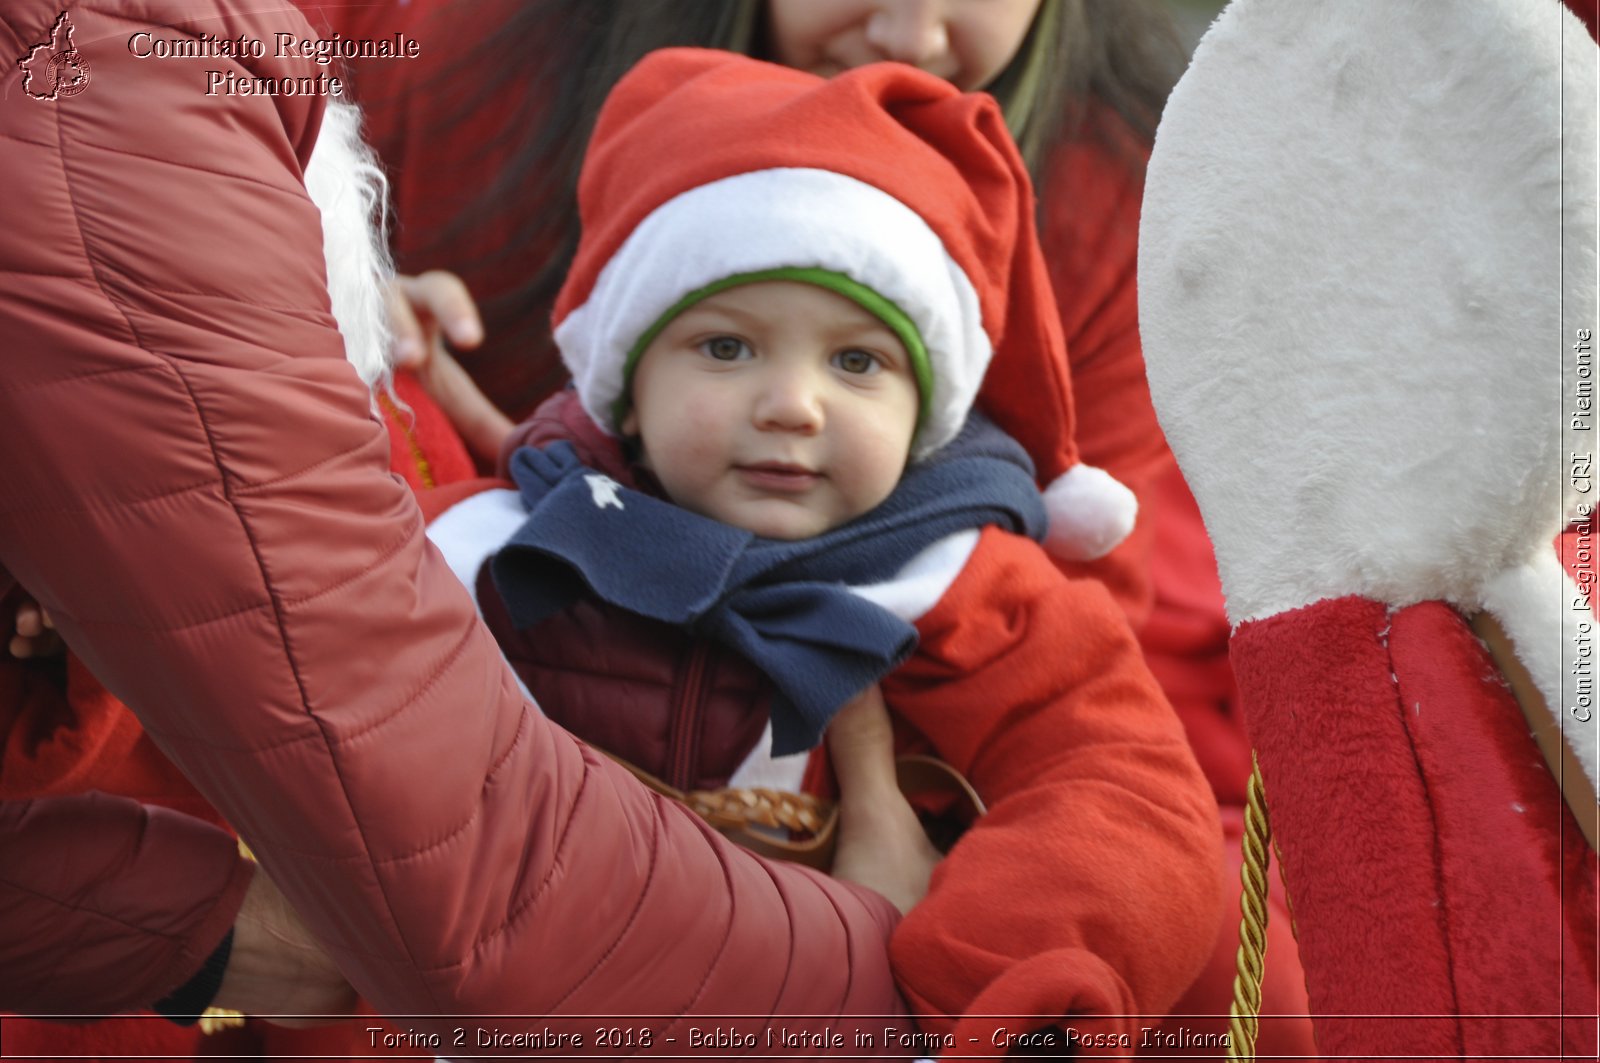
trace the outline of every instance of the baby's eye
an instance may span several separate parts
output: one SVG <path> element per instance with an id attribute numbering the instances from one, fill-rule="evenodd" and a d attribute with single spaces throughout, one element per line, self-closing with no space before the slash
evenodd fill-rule
<path id="1" fill-rule="evenodd" d="M 876 372 L 880 367 L 879 359 L 867 351 L 856 349 L 848 349 L 839 352 L 833 356 L 833 363 L 846 373 L 855 374 L 867 374 Z"/>
<path id="2" fill-rule="evenodd" d="M 733 336 L 716 336 L 702 342 L 701 347 L 704 353 L 713 359 L 721 361 L 736 361 L 750 356 L 750 350 L 745 342 Z"/>

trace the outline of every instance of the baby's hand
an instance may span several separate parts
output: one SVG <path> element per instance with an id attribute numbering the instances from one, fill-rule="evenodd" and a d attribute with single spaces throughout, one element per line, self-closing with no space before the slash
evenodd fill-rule
<path id="1" fill-rule="evenodd" d="M 832 872 L 835 877 L 871 888 L 888 899 L 904 915 L 926 894 L 932 870 L 941 858 L 897 784 L 892 726 L 879 688 L 875 684 L 839 712 L 830 725 L 826 736 L 839 790 L 839 839 Z"/>
<path id="2" fill-rule="evenodd" d="M 65 646 L 60 636 L 56 633 L 48 612 L 32 598 L 23 598 L 17 608 L 14 620 L 14 630 L 9 643 L 9 651 L 14 658 L 24 659 L 54 655 L 64 651 Z"/>

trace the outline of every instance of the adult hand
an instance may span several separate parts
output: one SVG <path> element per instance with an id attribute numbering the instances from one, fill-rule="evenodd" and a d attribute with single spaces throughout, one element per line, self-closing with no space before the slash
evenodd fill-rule
<path id="1" fill-rule="evenodd" d="M 390 318 L 394 335 L 396 367 L 413 370 L 431 397 L 439 404 L 475 456 L 489 463 L 497 459 L 502 444 L 514 425 L 486 396 L 446 348 L 446 340 L 457 349 L 471 350 L 483 343 L 484 331 L 478 310 L 464 283 L 453 273 L 435 270 L 415 276 L 398 275 L 389 292 Z"/>
<path id="2" fill-rule="evenodd" d="M 871 888 L 889 900 L 904 915 L 926 894 L 931 873 L 941 856 L 926 836 L 914 811 L 899 790 L 896 778 L 892 726 L 879 688 L 875 684 L 839 712 L 830 725 L 826 736 L 839 790 L 839 838 L 832 875 Z"/>
<path id="3" fill-rule="evenodd" d="M 359 1002 L 358 995 L 265 873 L 257 870 L 236 919 L 231 953 L 214 1004 L 290 1027 L 314 1026 L 340 1021 L 353 1014 Z"/>
<path id="4" fill-rule="evenodd" d="M 30 597 L 23 597 L 17 605 L 14 617 L 14 625 L 8 648 L 12 656 L 21 659 L 59 654 L 65 647 L 47 611 Z"/>

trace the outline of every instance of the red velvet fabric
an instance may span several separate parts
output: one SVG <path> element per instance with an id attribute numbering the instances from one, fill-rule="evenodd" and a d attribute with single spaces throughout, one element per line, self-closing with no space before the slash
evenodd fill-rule
<path id="1" fill-rule="evenodd" d="M 1369 600 L 1343 597 L 1240 626 L 1231 647 L 1251 734 L 1255 734 L 1275 833 L 1295 917 L 1320 1048 L 1336 1058 L 1593 1056 L 1595 1052 L 1596 865 L 1497 670 L 1458 614 L 1440 602 L 1397 610 Z"/>

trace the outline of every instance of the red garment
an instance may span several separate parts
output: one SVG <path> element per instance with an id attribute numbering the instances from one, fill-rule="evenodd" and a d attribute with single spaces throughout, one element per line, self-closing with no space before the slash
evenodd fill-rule
<path id="1" fill-rule="evenodd" d="M 168 807 L 222 826 L 221 818 L 143 732 L 135 716 L 99 683 L 78 657 L 67 652 L 59 661 L 0 658 L 0 799 L 25 799 L 99 791 Z M 467 451 L 442 412 L 423 391 L 412 373 L 396 374 L 393 396 L 379 399 L 390 441 L 390 468 L 417 491 L 471 477 L 473 470 Z M 21 589 L 4 600 L 5 616 L 11 617 Z"/>
<path id="2" fill-rule="evenodd" d="M 995 1027 L 1038 1028 L 1050 1020 L 990 1022 L 978 1015 L 1071 1016 L 1074 1029 L 1137 1045 L 1140 1015 L 1161 1015 L 1189 985 L 1214 943 L 1222 892 L 1215 806 L 1176 721 L 1142 662 L 1125 620 L 1098 583 L 1065 580 L 1036 543 L 990 528 L 944 595 L 916 624 L 921 642 L 913 657 L 882 682 L 886 701 L 922 747 L 928 744 L 973 782 L 990 807 L 939 866 L 927 897 L 901 924 L 891 943 L 899 981 L 927 1030 L 988 1046 Z M 586 601 L 525 631 L 514 631 L 484 571 L 475 576 L 481 606 L 524 681 L 549 713 L 580 736 L 681 787 L 720 786 L 761 736 L 767 690 L 744 660 L 678 630 Z M 515 438 L 531 445 L 571 441 L 583 460 L 631 486 L 639 486 L 618 445 L 583 414 L 573 392 L 546 402 Z M 461 556 L 487 557 L 500 543 L 486 540 Z"/>
<path id="3" fill-rule="evenodd" d="M 99 1013 L 143 1007 L 185 982 L 211 953 L 232 924 L 253 872 L 228 833 L 197 820 L 168 810 L 102 794 L 0 801 L 0 983 L 7 1008 L 56 1014 Z"/>
<path id="4" fill-rule="evenodd" d="M 102 686 L 75 655 L 68 653 L 55 661 L 0 660 L 0 800 L 19 801 L 97 791 L 179 811 L 225 829 L 225 822 L 144 733 L 133 713 Z M 69 1055 L 90 1060 L 105 1055 L 143 1055 L 187 1058 L 220 1053 L 257 1055 L 263 1058 L 341 1056 L 373 1051 L 367 1019 L 298 1031 L 260 1022 L 208 1036 L 196 1026 L 180 1027 L 149 1013 L 80 1026 L 0 1015 L 0 1039 L 12 1055 Z M 471 476 L 472 466 L 463 443 L 411 373 L 395 377 L 393 397 L 379 399 L 391 445 L 391 469 L 417 491 Z M 239 869 L 237 894 L 250 877 L 248 867 Z M 217 936 L 233 921 L 218 915 Z M 13 1010 L 26 1010 L 22 1001 L 5 1001 Z M 159 999 L 163 990 L 138 1003 Z"/>
<path id="5" fill-rule="evenodd" d="M 1243 624 L 1233 638 L 1233 653 L 1259 755 L 1279 853 L 1294 910 L 1321 1050 L 1336 1058 L 1398 1055 L 1431 1058 L 1595 1058 L 1597 865 L 1498 670 L 1457 612 L 1435 601 L 1395 610 L 1383 603 L 1347 596 Z"/>
<path id="6" fill-rule="evenodd" d="M 499 1032 L 595 1032 L 583 1014 L 648 1013 L 658 1049 L 679 1053 L 699 1015 L 732 1011 L 737 1032 L 763 1031 L 777 1013 L 791 1031 L 853 1030 L 852 1013 L 905 1028 L 886 962 L 893 910 L 869 891 L 750 857 L 532 713 L 459 585 L 425 543 L 413 496 L 385 467 L 388 444 L 344 355 L 329 310 L 318 217 L 300 182 L 324 108 L 320 95 L 200 97 L 194 64 L 140 60 L 125 45 L 138 26 L 264 39 L 305 29 L 280 11 L 247 15 L 219 5 L 148 0 L 150 7 L 73 8 L 78 44 L 94 74 L 88 90 L 53 106 L 14 95 L 0 107 L 4 186 L 0 331 L 10 344 L 0 405 L 11 460 L 0 462 L 0 563 L 45 606 L 95 675 L 136 711 L 150 736 L 235 828 L 368 1001 L 449 1042 L 457 1013 L 496 1015 Z M 134 883 L 98 879 L 109 840 L 58 828 L 47 852 L 25 859 L 31 805 L 3 804 L 0 863 L 11 889 L 0 919 L 0 995 L 39 1007 L 103 1002 L 163 988 L 134 961 L 198 942 L 238 864 L 223 833 L 173 835 L 164 851 L 130 847 Z M 60 8 L 24 0 L 0 12 L 0 34 L 15 50 L 53 25 Z M 263 59 L 220 60 L 243 77 L 315 77 L 316 65 L 269 51 Z M 112 837 L 132 841 L 125 816 Z M 76 947 L 108 936 L 106 950 Z"/>
<path id="7" fill-rule="evenodd" d="M 461 437 L 444 413 L 425 391 L 414 373 L 404 371 L 394 374 L 393 395 L 380 395 L 379 406 L 390 441 L 390 469 L 404 479 L 413 492 L 420 494 L 436 487 L 471 479 L 476 475 L 473 461 Z"/>
<path id="8" fill-rule="evenodd" d="M 98 791 L 176 810 L 225 828 L 222 819 L 145 734 L 131 711 L 101 686 L 76 656 L 69 653 L 57 662 L 0 660 L 0 800 L 14 801 Z M 81 1025 L 0 1016 L 0 1040 L 13 1055 L 69 1055 L 90 1060 L 106 1054 L 190 1057 L 219 1053 L 247 1053 L 271 1059 L 281 1056 L 344 1056 L 373 1049 L 365 1020 L 299 1031 L 257 1022 L 212 1035 L 148 1014 Z M 416 491 L 472 475 L 472 464 L 460 439 L 411 374 L 401 372 L 394 380 L 394 395 L 380 400 L 391 442 L 391 468 Z M 230 923 L 250 870 L 244 866 L 214 925 L 218 938 Z M 164 988 L 141 1000 L 125 998 L 144 1005 L 164 994 Z M 163 976 L 168 990 L 186 977 Z M 10 1008 L 26 1010 L 24 1000 L 6 1000 Z M 101 1007 L 85 1001 L 84 1008 L 93 1012 Z M 105 1010 L 122 1010 L 125 1005 L 104 1005 Z"/>
<path id="9" fill-rule="evenodd" d="M 1157 596 L 1155 610 L 1138 634 L 1147 662 L 1183 720 L 1188 738 L 1221 804 L 1243 806 L 1251 769 L 1250 744 L 1244 728 L 1237 687 L 1228 658 L 1229 625 L 1211 546 L 1197 506 L 1176 466 L 1153 484 L 1158 506 L 1151 569 Z"/>
<path id="10" fill-rule="evenodd" d="M 918 621 L 918 652 L 881 683 L 886 700 L 983 794 L 990 808 L 937 868 L 928 896 L 902 921 L 890 948 L 907 985 L 936 987 L 927 996 L 907 994 L 924 1015 L 966 1015 L 952 1026 L 956 1044 L 990 1043 L 995 1028 L 1019 1024 L 996 1016 L 1021 1013 L 1072 1016 L 1070 1025 L 1082 1034 L 1126 1034 L 1138 1044 L 1139 1016 L 1163 1014 L 1192 981 L 1210 949 L 1222 895 L 1216 873 L 1220 859 L 1214 807 L 1180 729 L 1143 664 L 1117 607 L 1096 582 L 1063 580 L 1045 554 L 1029 541 L 990 528 L 938 606 Z"/>

